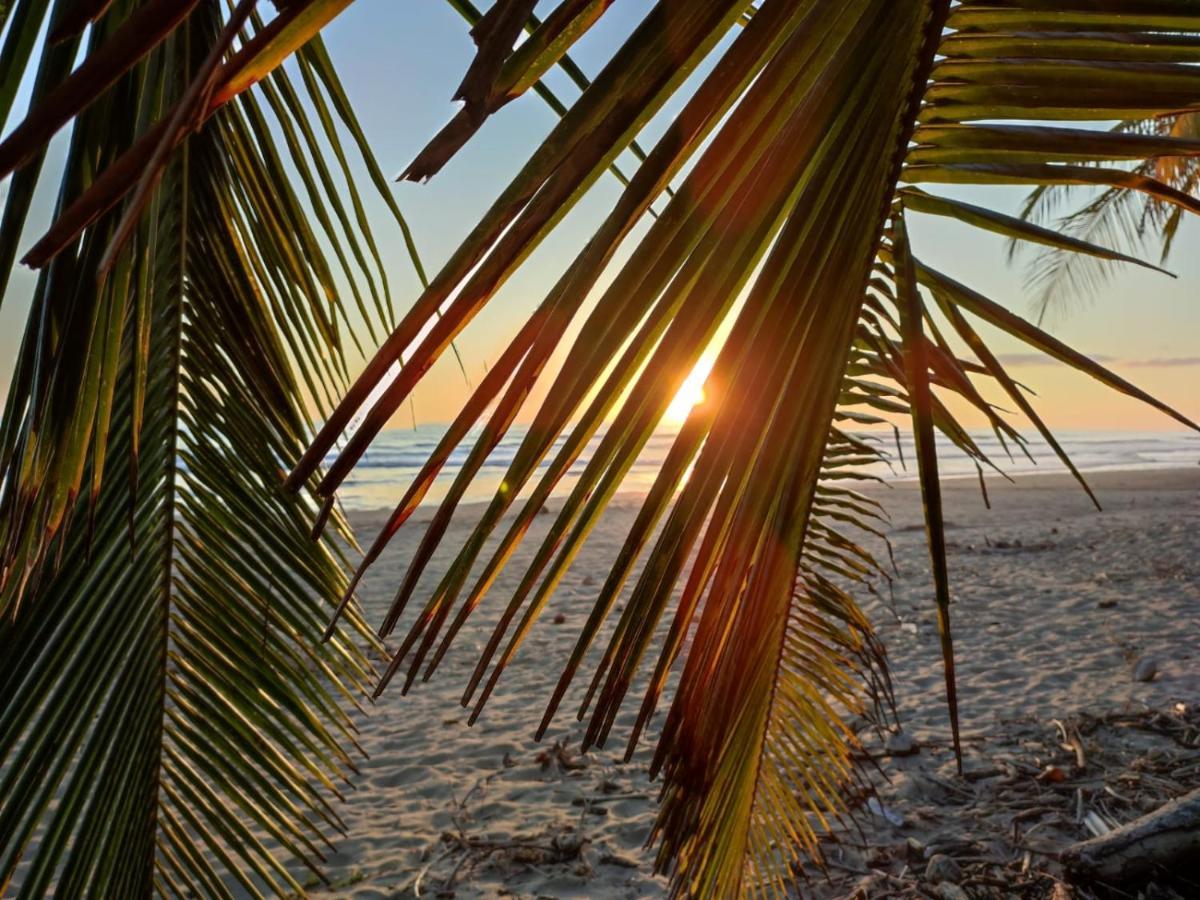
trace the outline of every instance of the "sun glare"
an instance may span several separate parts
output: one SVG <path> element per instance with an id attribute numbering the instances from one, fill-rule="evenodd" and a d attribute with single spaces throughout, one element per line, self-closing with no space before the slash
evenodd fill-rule
<path id="1" fill-rule="evenodd" d="M 702 360 L 686 378 L 669 406 L 664 416 L 664 422 L 671 425 L 678 425 L 682 424 L 693 407 L 703 403 L 706 399 L 704 384 L 711 366 L 711 361 Z"/>

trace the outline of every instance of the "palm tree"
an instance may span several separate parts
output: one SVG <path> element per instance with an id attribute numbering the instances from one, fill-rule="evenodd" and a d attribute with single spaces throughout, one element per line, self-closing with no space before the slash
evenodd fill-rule
<path id="1" fill-rule="evenodd" d="M 374 329 L 392 319 L 384 267 L 363 218 L 347 155 L 356 145 L 375 166 L 319 39 L 296 54 L 298 78 L 276 68 L 255 92 L 216 106 L 309 36 L 252 21 L 236 55 L 215 70 L 237 29 L 214 2 L 116 3 L 15 3 L 1 53 L 5 113 L 21 80 L 33 80 L 31 111 L 0 148 L 4 172 L 12 171 L 0 240 L 7 282 L 45 159 L 48 136 L 74 116 L 54 215 L 69 220 L 118 174 L 120 190 L 160 183 L 122 213 L 114 197 L 86 210 L 83 234 L 64 239 L 38 275 L 0 429 L 2 584 L 0 623 L 0 883 L 21 896 L 138 896 L 152 892 L 223 897 L 239 884 L 251 893 L 300 893 L 297 864 L 318 871 L 328 841 L 342 826 L 335 806 L 357 765 L 354 712 L 373 679 L 370 633 L 356 614 L 323 645 L 329 601 L 346 587 L 345 543 L 310 539 L 313 500 L 283 494 L 282 469 L 311 439 L 309 403 L 325 409 L 346 384 L 350 332 L 354 302 Z M 175 148 L 160 141 L 181 110 L 179 137 L 211 109 L 209 123 Z M 84 61 L 71 73 L 89 10 L 99 17 L 87 35 Z M 142 146 L 154 151 L 157 163 L 121 168 Z M 45 27 L 52 35 L 33 63 L 34 37 Z M 349 540 L 346 522 L 335 513 L 331 531 Z"/>
<path id="2" fill-rule="evenodd" d="M 649 669 L 631 749 L 677 673 L 653 765 L 663 779 L 657 858 L 678 893 L 717 897 L 782 890 L 802 853 L 818 853 L 813 821 L 842 813 L 842 789 L 856 777 L 846 715 L 887 689 L 881 650 L 850 590 L 878 568 L 854 537 L 877 513 L 846 478 L 877 453 L 850 430 L 897 413 L 913 418 L 952 723 L 957 719 L 935 436 L 939 430 L 984 466 L 989 463 L 943 402 L 953 392 L 981 411 L 1001 438 L 1020 448 L 1021 436 L 978 387 L 993 383 L 1086 484 L 976 328 L 980 320 L 1194 428 L 1192 422 L 979 291 L 920 261 L 907 233 L 909 215 L 936 215 L 1074 256 L 1147 265 L 1121 248 L 924 189 L 935 184 L 1027 185 L 1041 194 L 1072 186 L 1155 203 L 1149 231 L 1173 234 L 1174 211 L 1200 212 L 1191 190 L 1200 143 L 1181 123 L 1200 105 L 1200 7 L 1189 0 L 760 0 L 661 0 L 590 83 L 566 55 L 612 0 L 562 0 L 542 22 L 531 0 L 499 0 L 485 12 L 456 0 L 479 49 L 457 93 L 463 109 L 403 173 L 428 179 L 506 102 L 537 89 L 563 117 L 350 383 L 340 351 L 347 316 L 333 285 L 339 269 L 374 323 L 389 320 L 387 287 L 365 223 L 331 191 L 322 135 L 344 167 L 334 113 L 377 173 L 315 33 L 350 1 L 290 0 L 263 26 L 245 0 L 224 17 L 217 2 L 56 3 L 28 117 L 0 147 L 0 172 L 14 171 L 0 245 L 9 272 L 50 134 L 74 119 L 55 221 L 25 258 L 41 271 L 0 437 L 3 478 L 3 709 L 0 871 L 32 896 L 48 885 L 217 893 L 223 869 L 252 889 L 294 884 L 278 850 L 316 865 L 315 832 L 337 821 L 321 792 L 349 762 L 350 724 L 339 708 L 369 676 L 353 589 L 474 425 L 479 434 L 426 532 L 379 636 L 394 630 L 462 495 L 541 378 L 554 378 L 501 485 L 374 686 L 376 695 L 403 669 L 403 691 L 432 674 L 552 491 L 594 435 L 602 435 L 499 620 L 462 699 L 477 714 L 685 378 L 728 321 L 700 406 L 690 412 L 616 559 L 541 722 L 544 732 L 626 584 L 641 566 L 580 707 L 588 745 L 604 744 L 635 677 Z M 350 579 L 331 540 L 303 541 L 308 516 L 345 534 L 334 500 L 340 483 L 427 371 L 539 243 L 706 60 L 714 61 L 628 177 L 617 203 L 468 399 Z M 16 3 L 2 52 L 8 104 L 48 13 L 45 0 Z M 568 108 L 540 82 L 557 65 L 585 89 Z M 95 19 L 84 61 L 91 77 L 68 76 L 86 20 Z M 644 217 L 653 219 L 622 265 L 613 256 Z M 304 398 L 328 413 L 309 447 Z M 295 91 L 278 63 L 295 50 L 304 92 Z M 1072 122 L 1153 123 L 1102 131 Z M 115 475 L 105 460 L 131 458 L 131 476 Z M 320 471 L 357 414 L 362 422 Z M 340 601 L 326 629 L 320 602 Z M 606 271 L 615 277 L 586 303 Z"/>
<path id="3" fill-rule="evenodd" d="M 1074 185 L 1049 184 L 1030 191 L 1021 216 L 1044 225 L 1053 223 L 1056 230 L 1084 240 L 1147 250 L 1156 243 L 1161 245 L 1160 264 L 1167 263 L 1185 208 L 1147 193 L 1110 186 L 1092 195 L 1081 207 L 1060 214 L 1063 206 L 1069 204 Z M 1027 286 L 1034 294 L 1039 325 L 1052 308 L 1061 308 L 1063 298 L 1084 298 L 1109 276 L 1111 270 L 1097 257 L 1063 251 L 1053 246 L 1043 246 L 1029 263 Z M 1194 157 L 1167 155 L 1138 159 L 1131 171 L 1153 178 L 1187 194 L 1196 195 L 1200 168 Z M 1120 120 L 1112 129 L 1117 132 L 1195 139 L 1200 135 L 1200 113 L 1184 113 L 1151 119 Z M 1010 259 L 1022 248 L 1015 239 L 1010 243 Z"/>

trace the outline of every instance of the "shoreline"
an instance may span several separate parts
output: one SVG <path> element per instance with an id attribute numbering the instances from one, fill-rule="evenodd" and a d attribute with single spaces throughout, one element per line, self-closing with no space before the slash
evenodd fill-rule
<path id="1" fill-rule="evenodd" d="M 1007 478 L 998 473 L 985 471 L 984 476 L 989 493 L 995 488 L 1003 489 L 1029 481 L 1046 481 L 1051 489 L 1073 487 L 1094 511 L 1086 494 L 1070 472 L 1065 470 L 1011 473 Z M 1080 471 L 1083 477 L 1095 491 L 1094 480 L 1114 476 L 1173 478 L 1200 473 L 1200 466 L 1184 466 L 1163 464 L 1140 467 L 1101 467 Z M 861 483 L 857 489 L 866 492 L 885 491 L 891 486 L 919 487 L 918 475 L 914 474 Z M 940 476 L 943 488 L 971 484 L 978 490 L 979 478 L 976 473 L 956 473 Z M 350 519 L 389 515 L 394 507 L 382 506 L 344 508 L 344 512 Z M 647 491 L 626 490 L 615 493 L 609 505 L 613 507 L 625 507 L 640 502 L 647 495 Z M 427 523 L 439 506 L 437 502 L 422 502 L 406 523 Z M 464 499 L 457 504 L 456 511 L 485 507 L 490 501 L 486 499 Z M 563 499 L 563 495 L 552 495 L 545 506 L 553 511 L 557 510 Z M 521 497 L 505 514 L 506 519 L 513 514 L 513 507 L 520 507 L 524 501 Z M 421 513 L 428 513 L 429 517 L 421 518 Z M 397 494 L 397 499 L 404 493 L 401 489 Z"/>

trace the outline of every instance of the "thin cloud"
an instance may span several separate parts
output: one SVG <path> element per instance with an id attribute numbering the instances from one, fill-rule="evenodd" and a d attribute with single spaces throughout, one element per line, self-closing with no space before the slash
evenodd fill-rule
<path id="1" fill-rule="evenodd" d="M 1191 357 L 1174 357 L 1154 358 L 1128 361 L 1127 365 L 1131 367 L 1183 367 L 1200 366 L 1200 356 L 1193 356 Z"/>
<path id="2" fill-rule="evenodd" d="M 1039 353 L 1009 353 L 997 355 L 999 360 L 1004 366 L 1013 367 L 1047 365 L 1056 365 L 1057 361 L 1048 355 Z M 1102 354 L 1088 355 L 1093 361 L 1105 364 L 1116 362 L 1114 357 Z"/>

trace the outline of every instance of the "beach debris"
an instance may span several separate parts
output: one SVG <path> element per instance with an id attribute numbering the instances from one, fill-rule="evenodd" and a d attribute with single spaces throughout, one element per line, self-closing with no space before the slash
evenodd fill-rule
<path id="1" fill-rule="evenodd" d="M 983 553 L 1000 553 L 1004 555 L 1010 555 L 1031 552 L 1042 552 L 1054 549 L 1058 545 L 1051 541 L 1038 541 L 1026 544 L 1020 539 L 1009 540 L 999 539 L 992 541 L 985 538 L 986 548 Z"/>
<path id="2" fill-rule="evenodd" d="M 960 866 L 953 858 L 942 853 L 937 853 L 929 858 L 925 870 L 925 879 L 935 885 L 944 882 L 957 883 L 962 877 L 962 871 Z"/>
<path id="3" fill-rule="evenodd" d="M 1067 848 L 1061 857 L 1069 875 L 1078 880 L 1130 885 L 1157 871 L 1183 872 L 1200 858 L 1200 789 L 1196 789 L 1135 820 Z"/>
<path id="4" fill-rule="evenodd" d="M 1159 708 L 1125 708 L 1102 714 L 1078 714 L 1047 720 L 1027 718 L 1004 721 L 969 736 L 973 750 L 963 779 L 955 777 L 948 747 L 937 731 L 921 731 L 920 752 L 898 757 L 883 752 L 889 734 L 864 731 L 865 749 L 888 773 L 892 783 L 863 796 L 865 817 L 829 838 L 828 870 L 808 869 L 813 897 L 891 897 L 906 900 L 957 900 L 999 897 L 1029 900 L 1093 900 L 1106 895 L 1080 874 L 1073 890 L 1062 883 L 1069 877 L 1060 858 L 1065 849 L 1092 839 L 1100 840 L 1200 787 L 1200 705 L 1174 700 Z M 609 844 L 603 836 L 625 826 L 630 803 L 650 803 L 657 792 L 601 757 L 573 754 L 566 739 L 540 750 L 541 770 L 524 762 L 482 778 L 452 806 L 452 825 L 408 870 L 423 897 L 473 894 L 475 883 L 503 883 L 511 896 L 530 896 L 529 878 L 572 880 L 578 896 L 600 895 L 618 880 L 647 877 L 650 862 L 622 842 Z M 573 794 L 576 814 L 540 828 L 495 818 L 497 784 L 539 778 Z M 1144 900 L 1198 896 L 1191 888 L 1159 880 Z M 1048 766 L 1059 770 L 1063 780 L 1038 780 Z"/>
<path id="5" fill-rule="evenodd" d="M 1118 601 L 1113 598 L 1098 600 L 1097 607 L 1101 609 L 1111 609 L 1118 606 Z"/>
<path id="6" fill-rule="evenodd" d="M 895 827 L 900 827 L 904 825 L 904 817 L 899 813 L 880 802 L 877 798 L 873 797 L 868 800 L 867 805 L 868 810 L 873 814 L 883 819 Z"/>
<path id="7" fill-rule="evenodd" d="M 1089 810 L 1080 817 L 1081 823 L 1090 835 L 1095 836 L 1101 836 L 1107 834 L 1113 830 L 1111 826 L 1097 813 L 1093 810 Z"/>
<path id="8" fill-rule="evenodd" d="M 460 876 L 467 875 L 480 866 L 488 864 L 516 864 L 540 871 L 539 866 L 569 864 L 573 874 L 580 876 L 591 875 L 592 867 L 585 852 L 592 839 L 573 832 L 568 825 L 566 830 L 550 835 L 495 840 L 469 836 L 461 831 L 443 833 L 441 840 L 447 847 L 437 861 L 453 856 L 458 856 L 457 862 L 435 892 L 438 897 L 452 897 Z M 424 867 L 413 882 L 414 894 L 420 896 L 419 885 L 428 874 L 432 864 Z"/>
<path id="9" fill-rule="evenodd" d="M 946 881 L 938 884 L 938 893 L 942 900 L 970 900 L 970 895 L 955 883 Z"/>
<path id="10" fill-rule="evenodd" d="M 1083 772 L 1086 768 L 1086 757 L 1081 737 L 1076 730 L 1056 718 L 1050 721 L 1058 730 L 1060 737 L 1060 747 L 1074 754 L 1075 758 L 1075 775 Z"/>
<path id="11" fill-rule="evenodd" d="M 453 853 L 453 848 L 449 848 L 435 859 L 432 859 L 424 866 L 420 869 L 410 885 L 413 896 L 418 898 L 422 896 L 421 889 L 422 882 L 429 871 L 433 866 Z"/>
<path id="12" fill-rule="evenodd" d="M 557 740 L 551 747 L 541 751 L 536 755 L 536 760 L 544 770 L 555 767 L 560 771 L 570 772 L 585 770 L 588 766 L 588 760 L 582 758 L 569 749 L 565 741 Z"/>
<path id="13" fill-rule="evenodd" d="M 928 775 L 917 772 L 907 772 L 898 777 L 895 782 L 894 795 L 899 799 L 919 803 L 937 803 L 941 801 L 944 795 L 948 793 L 945 786 L 940 780 L 936 780 Z"/>
<path id="14" fill-rule="evenodd" d="M 936 740 L 924 739 L 921 754 L 887 759 L 880 751 L 887 735 L 879 734 L 877 756 L 890 782 L 865 804 L 873 817 L 858 820 L 862 833 L 851 830 L 827 838 L 839 848 L 855 848 L 858 856 L 830 854 L 830 889 L 813 892 L 818 897 L 974 898 L 997 897 L 1037 900 L 1095 900 L 1101 897 L 1136 896 L 1174 900 L 1199 896 L 1186 865 L 1160 866 L 1127 894 L 1108 892 L 1083 876 L 1069 875 L 1062 860 L 1067 849 L 1090 840 L 1103 841 L 1127 824 L 1157 811 L 1173 799 L 1200 793 L 1200 705 L 1175 700 L 1161 708 L 1122 708 L 1100 714 L 1079 713 L 1050 720 L 1027 718 L 1003 721 L 978 734 L 980 767 L 967 767 L 974 777 L 955 779 L 948 747 Z M 881 814 L 894 803 L 910 834 L 898 841 L 894 823 Z M 930 869 L 934 857 L 945 858 L 958 867 L 958 877 L 941 859 Z M 1048 779 L 1040 777 L 1049 769 L 1058 771 Z"/>
<path id="15" fill-rule="evenodd" d="M 566 831 L 552 837 L 551 844 L 554 850 L 569 857 L 578 856 L 582 851 L 585 844 L 589 843 L 589 839 L 577 832 Z"/>
<path id="16" fill-rule="evenodd" d="M 1132 671 L 1132 677 L 1134 681 L 1141 682 L 1148 682 L 1153 681 L 1158 674 L 1158 665 L 1156 660 L 1150 657 L 1142 657 L 1135 662 Z"/>
<path id="17" fill-rule="evenodd" d="M 631 869 L 636 869 L 640 867 L 637 861 L 617 853 L 606 853 L 599 858 L 599 863 L 605 865 L 611 865 Z"/>
<path id="18" fill-rule="evenodd" d="M 910 734 L 903 732 L 889 733 L 885 741 L 884 750 L 887 755 L 895 757 L 914 755 L 920 751 L 920 745 Z"/>
<path id="19" fill-rule="evenodd" d="M 563 624 L 566 622 L 567 618 L 565 614 L 561 612 L 554 614 L 553 620 L 553 624 Z"/>
<path id="20" fill-rule="evenodd" d="M 919 862 L 925 859 L 925 846 L 918 838 L 910 836 L 906 839 L 905 848 L 906 857 L 909 863 L 914 863 Z"/>
<path id="21" fill-rule="evenodd" d="M 1007 770 L 987 760 L 967 759 L 964 763 L 962 777 L 969 782 L 975 782 L 1008 774 Z"/>
<path id="22" fill-rule="evenodd" d="M 1066 772 L 1058 766 L 1054 765 L 1046 765 L 1042 771 L 1036 778 L 1037 781 L 1059 784 L 1065 782 L 1067 778 Z"/>

